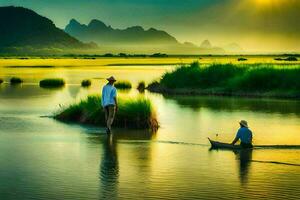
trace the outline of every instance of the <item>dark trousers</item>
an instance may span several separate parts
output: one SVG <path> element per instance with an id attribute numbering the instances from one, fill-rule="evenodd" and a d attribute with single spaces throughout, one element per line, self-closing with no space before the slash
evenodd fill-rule
<path id="1" fill-rule="evenodd" d="M 106 124 L 108 129 L 111 130 L 111 126 L 114 120 L 115 114 L 115 106 L 113 105 L 107 105 L 109 106 L 105 106 L 105 114 Z"/>
<path id="2" fill-rule="evenodd" d="M 242 148 L 253 148 L 253 145 L 250 143 L 245 143 L 241 142 L 241 144 L 240 144 Z"/>

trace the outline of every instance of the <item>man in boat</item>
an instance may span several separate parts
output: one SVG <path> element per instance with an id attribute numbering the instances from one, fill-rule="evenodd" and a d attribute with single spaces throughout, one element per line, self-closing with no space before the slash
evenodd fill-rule
<path id="1" fill-rule="evenodd" d="M 235 138 L 231 144 L 234 145 L 240 140 L 241 143 L 240 144 L 242 148 L 252 148 L 252 131 L 249 129 L 247 121 L 243 120 L 239 121 L 240 127 L 237 133 Z"/>
<path id="2" fill-rule="evenodd" d="M 111 127 L 114 119 L 115 113 L 118 109 L 117 96 L 117 91 L 115 87 L 114 86 L 115 81 L 116 83 L 116 79 L 112 76 L 108 78 L 107 79 L 108 83 L 103 87 L 102 92 L 102 106 L 104 110 L 105 114 L 106 124 L 107 128 L 106 130 L 107 134 L 110 134 L 111 132 Z"/>

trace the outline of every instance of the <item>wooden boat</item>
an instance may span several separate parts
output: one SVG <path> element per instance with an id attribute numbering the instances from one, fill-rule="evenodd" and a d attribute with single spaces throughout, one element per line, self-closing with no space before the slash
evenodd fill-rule
<path id="1" fill-rule="evenodd" d="M 224 143 L 216 141 L 214 141 L 209 138 L 208 139 L 211 144 L 211 148 L 214 149 L 224 149 L 233 150 L 237 150 L 244 149 L 239 145 L 233 145 L 228 143 Z M 253 145 L 253 149 L 300 149 L 300 145 L 255 145 L 254 147 Z"/>
<path id="2" fill-rule="evenodd" d="M 209 138 L 207 139 L 209 140 L 211 144 L 211 148 L 214 149 L 230 149 L 234 150 L 237 149 L 241 149 L 243 148 L 239 145 L 233 145 L 228 143 L 224 143 L 216 141 L 214 141 Z"/>

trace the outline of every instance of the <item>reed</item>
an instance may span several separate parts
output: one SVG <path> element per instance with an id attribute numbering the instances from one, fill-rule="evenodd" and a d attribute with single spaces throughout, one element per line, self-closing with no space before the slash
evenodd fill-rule
<path id="1" fill-rule="evenodd" d="M 258 94 L 258 96 L 268 93 L 269 94 L 283 96 L 287 95 L 300 97 L 300 83 L 297 77 L 300 77 L 300 65 L 287 66 L 283 65 L 261 64 L 236 65 L 232 64 L 214 64 L 207 66 L 194 63 L 188 66 L 182 66 L 171 72 L 165 73 L 159 82 L 154 82 L 148 86 L 150 91 L 159 88 L 163 88 L 163 91 L 167 92 L 169 90 L 176 91 L 180 90 L 188 93 L 188 90 L 208 91 L 214 91 L 214 93 L 219 93 L 231 95 L 244 93 L 245 94 Z"/>
<path id="2" fill-rule="evenodd" d="M 65 81 L 63 79 L 57 78 L 51 78 L 49 79 L 45 79 L 40 81 L 39 85 L 41 86 L 39 87 L 48 88 L 56 88 L 63 87 L 65 85 Z"/>
<path id="3" fill-rule="evenodd" d="M 137 90 L 140 92 L 144 92 L 145 88 L 146 88 L 145 83 L 146 82 L 142 81 L 138 83 Z"/>
<path id="4" fill-rule="evenodd" d="M 87 87 L 91 86 L 91 80 L 85 79 L 87 80 L 82 80 L 81 85 L 83 87 Z"/>
<path id="5" fill-rule="evenodd" d="M 17 77 L 13 77 L 10 79 L 10 83 L 13 85 L 17 84 L 21 84 L 23 81 L 21 78 Z"/>
<path id="6" fill-rule="evenodd" d="M 132 84 L 128 81 L 117 81 L 114 85 L 116 88 L 121 89 L 131 89 L 132 88 Z"/>
<path id="7" fill-rule="evenodd" d="M 157 130 L 159 125 L 157 120 L 155 111 L 149 99 L 144 98 L 128 99 L 124 99 L 120 98 L 122 99 L 118 99 L 118 112 L 116 113 L 114 122 L 113 126 L 123 128 L 149 129 L 153 131 Z M 99 126 L 105 126 L 105 117 L 103 109 L 101 105 L 101 97 L 97 96 L 88 96 L 87 99 L 83 100 L 78 103 L 73 104 L 61 110 L 55 115 L 55 119 L 66 122 L 72 122 L 84 124 L 89 124 Z"/>

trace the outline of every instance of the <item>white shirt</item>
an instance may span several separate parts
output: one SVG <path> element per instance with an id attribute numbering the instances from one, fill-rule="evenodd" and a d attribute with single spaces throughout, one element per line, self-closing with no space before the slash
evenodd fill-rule
<path id="1" fill-rule="evenodd" d="M 109 105 L 115 105 L 115 100 L 113 99 L 117 96 L 117 92 L 115 87 L 109 84 L 107 84 L 103 87 L 102 92 L 102 106 L 105 107 Z"/>

